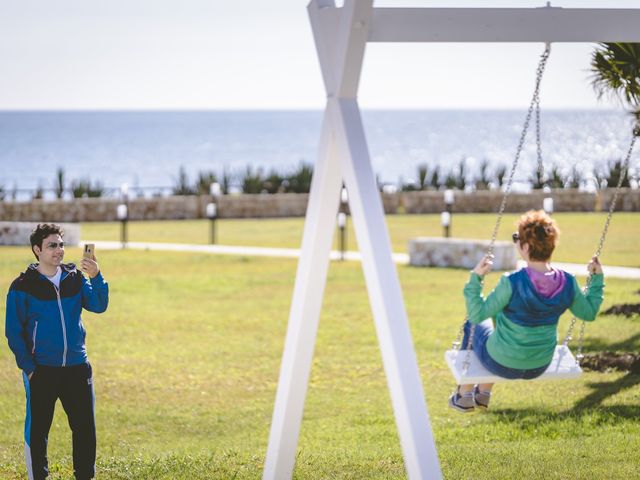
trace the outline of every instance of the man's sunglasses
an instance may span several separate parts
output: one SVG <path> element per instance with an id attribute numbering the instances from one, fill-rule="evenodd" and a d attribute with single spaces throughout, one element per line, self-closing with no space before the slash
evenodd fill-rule
<path id="1" fill-rule="evenodd" d="M 47 244 L 47 248 L 51 249 L 55 249 L 59 246 L 62 250 L 64 248 L 65 244 L 66 243 L 62 241 L 60 242 L 50 242 Z"/>
<path id="2" fill-rule="evenodd" d="M 519 235 L 520 234 L 516 232 L 512 234 L 512 240 L 514 244 L 519 242 L 520 238 Z"/>

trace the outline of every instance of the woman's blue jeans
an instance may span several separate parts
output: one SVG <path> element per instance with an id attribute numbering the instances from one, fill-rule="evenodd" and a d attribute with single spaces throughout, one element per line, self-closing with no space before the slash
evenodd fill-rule
<path id="1" fill-rule="evenodd" d="M 533 369 L 516 369 L 507 367 L 500 364 L 491 358 L 486 348 L 487 340 L 494 330 L 492 319 L 487 319 L 475 326 L 473 341 L 473 349 L 483 366 L 493 374 L 508 379 L 533 379 L 543 374 L 549 366 L 547 365 Z M 464 335 L 461 348 L 466 350 L 471 325 L 469 321 L 466 321 L 464 327 Z"/>

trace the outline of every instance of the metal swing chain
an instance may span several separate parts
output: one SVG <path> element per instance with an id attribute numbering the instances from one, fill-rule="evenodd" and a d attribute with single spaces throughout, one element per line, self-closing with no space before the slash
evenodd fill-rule
<path id="1" fill-rule="evenodd" d="M 549 186 L 549 178 L 545 178 L 546 174 L 544 167 L 542 155 L 541 138 L 541 119 L 540 100 L 539 95 L 536 99 L 535 112 L 536 110 L 536 139 L 537 161 L 537 168 L 539 173 L 540 179 L 543 184 L 543 189 Z"/>
<path id="2" fill-rule="evenodd" d="M 527 113 L 508 179 L 504 188 L 504 192 L 497 216 L 496 222 L 486 254 L 488 256 L 493 256 L 494 246 L 500 226 L 517 167 L 527 134 L 534 109 L 537 105 L 537 114 L 536 116 L 538 124 L 537 130 L 538 134 L 537 138 L 538 142 L 539 159 L 541 159 L 541 152 L 539 138 L 539 95 L 541 82 L 550 52 L 550 43 L 547 43 L 536 70 L 536 79 L 534 93 L 529 107 Z M 467 352 L 463 364 L 463 374 L 467 373 L 469 368 L 475 330 L 475 326 L 473 323 L 470 328 L 467 344 Z M 464 333 L 464 326 L 468 318 L 465 319 L 452 346 L 452 350 L 459 350 L 461 346 L 462 340 Z"/>
<path id="3" fill-rule="evenodd" d="M 629 148 L 622 166 L 619 179 L 612 199 L 609 208 L 609 210 L 601 236 L 594 256 L 599 258 L 604 245 L 612 217 L 616 207 L 617 201 L 624 179 L 627 175 L 629 165 L 633 150 L 637 137 L 633 135 Z M 582 321 L 581 327 L 579 332 L 578 347 L 576 357 L 576 364 L 579 365 L 584 357 L 583 353 L 584 337 L 586 322 Z M 567 347 L 572 338 L 573 331 L 577 318 L 573 315 L 565 338 L 563 342 L 563 346 Z M 590 271 L 586 284 L 582 291 L 585 295 L 590 286 L 593 276 Z"/>
<path id="4" fill-rule="evenodd" d="M 527 134 L 534 108 L 539 108 L 539 95 L 541 82 L 550 52 L 550 44 L 547 43 L 536 71 L 536 82 L 532 100 L 528 110 L 523 128 L 509 176 L 505 188 L 504 193 L 492 235 L 489 247 L 487 251 L 487 255 L 493 255 L 493 250 L 502 219 L 517 167 Z M 540 143 L 538 142 L 539 159 L 541 159 Z M 538 121 L 538 139 L 539 141 L 539 111 L 537 115 Z"/>

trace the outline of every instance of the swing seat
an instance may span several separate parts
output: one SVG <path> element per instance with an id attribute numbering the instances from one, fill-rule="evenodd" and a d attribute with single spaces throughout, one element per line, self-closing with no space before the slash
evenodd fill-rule
<path id="1" fill-rule="evenodd" d="M 463 374 L 463 364 L 467 355 L 467 350 L 449 350 L 445 352 L 445 359 L 458 385 L 465 384 L 494 383 L 499 382 L 512 381 L 513 379 L 504 378 L 491 373 L 484 367 L 473 350 L 470 355 L 470 364 L 467 372 Z M 547 369 L 542 375 L 530 380 L 559 380 L 576 378 L 581 375 L 582 371 L 568 347 L 561 345 L 556 346 L 552 362 Z"/>

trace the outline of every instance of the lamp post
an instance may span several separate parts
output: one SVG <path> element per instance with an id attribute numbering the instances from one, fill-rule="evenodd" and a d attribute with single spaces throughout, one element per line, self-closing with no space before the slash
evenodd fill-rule
<path id="1" fill-rule="evenodd" d="M 210 244 L 216 244 L 215 226 L 215 222 L 217 217 L 217 204 L 212 202 L 211 202 L 206 205 L 206 215 L 210 222 Z"/>
<path id="2" fill-rule="evenodd" d="M 445 212 L 441 212 L 441 225 L 443 226 L 444 232 L 444 237 L 447 238 L 450 236 L 450 231 L 451 215 L 449 212 L 443 211 Z"/>
<path id="3" fill-rule="evenodd" d="M 210 184 L 210 195 L 216 199 L 221 196 L 222 192 L 220 184 L 218 182 L 214 182 Z"/>
<path id="4" fill-rule="evenodd" d="M 340 196 L 341 202 L 344 206 L 345 205 L 348 203 L 348 193 L 346 187 L 342 186 Z"/>
<path id="5" fill-rule="evenodd" d="M 122 183 L 120 190 L 122 203 L 117 206 L 117 218 L 121 223 L 121 240 L 122 248 L 125 249 L 128 241 L 128 222 L 129 216 L 128 187 L 128 183 Z"/>
<path id="6" fill-rule="evenodd" d="M 128 206 L 123 203 L 117 206 L 117 217 L 121 224 L 121 239 L 122 249 L 126 248 L 128 237 L 127 233 L 128 211 Z"/>
<path id="7" fill-rule="evenodd" d="M 444 237 L 449 238 L 450 234 L 452 219 L 452 208 L 454 201 L 454 193 L 452 189 L 447 189 L 444 191 L 444 195 L 445 211 L 441 215 L 441 223 L 444 228 Z"/>
<path id="8" fill-rule="evenodd" d="M 342 212 L 339 212 L 337 217 L 338 225 L 340 233 L 340 261 L 344 261 L 345 252 L 346 246 L 346 234 L 345 230 L 346 224 L 346 213 Z"/>
<path id="9" fill-rule="evenodd" d="M 550 215 L 553 213 L 554 209 L 554 201 L 552 197 L 545 197 L 543 200 L 543 209 L 546 213 Z"/>
<path id="10" fill-rule="evenodd" d="M 338 216 L 338 227 L 339 225 L 341 239 L 340 240 L 341 256 L 341 260 L 344 260 L 344 253 L 347 248 L 347 240 L 346 233 L 348 217 L 347 213 L 348 209 L 348 193 L 346 187 L 342 186 L 340 194 L 340 208 Z"/>
<path id="11" fill-rule="evenodd" d="M 206 215 L 210 222 L 210 244 L 216 244 L 216 228 L 215 224 L 217 219 L 219 215 L 218 208 L 218 202 L 220 197 L 222 193 L 221 185 L 217 182 L 212 182 L 210 185 L 210 190 L 211 202 L 206 205 Z"/>

